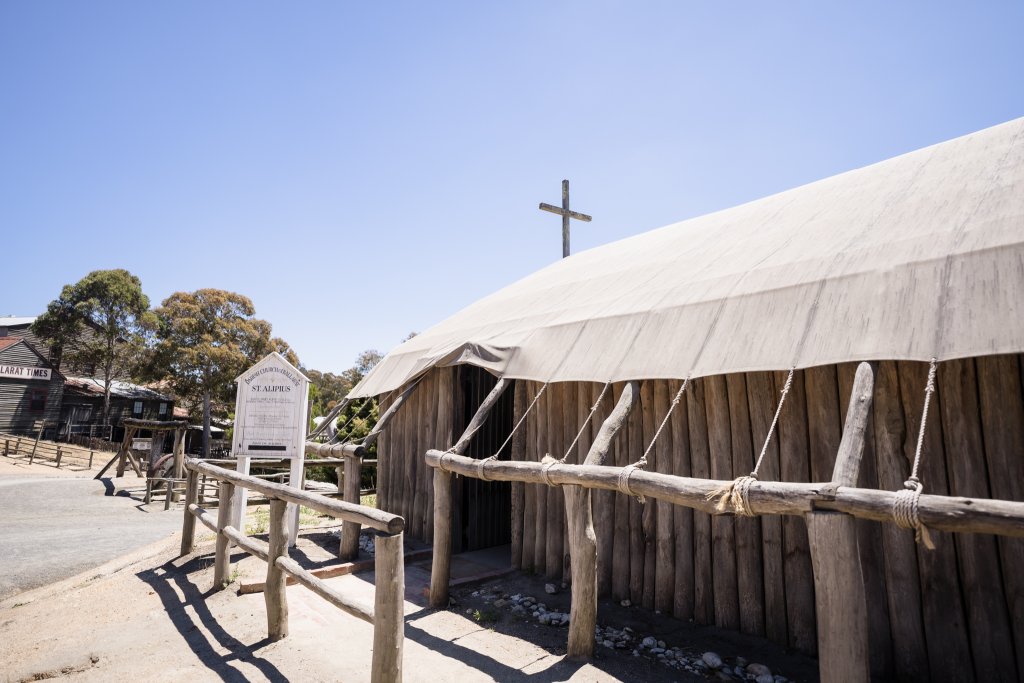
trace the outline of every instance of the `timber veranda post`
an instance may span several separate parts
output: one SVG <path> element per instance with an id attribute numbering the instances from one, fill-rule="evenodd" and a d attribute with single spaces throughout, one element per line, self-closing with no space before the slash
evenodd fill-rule
<path id="1" fill-rule="evenodd" d="M 214 571 L 214 590 L 219 590 L 225 587 L 229 581 L 230 573 L 230 540 L 220 531 L 231 525 L 232 517 L 232 511 L 235 495 L 235 485 L 221 480 L 219 490 L 218 515 L 218 532 L 216 540 L 216 547 Z"/>
<path id="2" fill-rule="evenodd" d="M 189 509 L 192 504 L 197 504 L 198 498 L 198 473 L 194 470 L 188 470 L 186 481 L 186 494 L 182 533 L 180 556 L 186 555 L 190 553 L 194 550 L 194 538 L 196 521 L 195 517 Z"/>
<path id="3" fill-rule="evenodd" d="M 360 504 L 360 482 L 361 460 L 359 456 L 354 454 L 344 454 L 343 497 L 347 503 Z M 339 548 L 339 558 L 344 561 L 353 561 L 357 559 L 359 551 L 359 539 L 361 527 L 358 522 L 343 521 L 342 538 Z"/>
<path id="4" fill-rule="evenodd" d="M 814 576 L 820 680 L 824 683 L 870 680 L 866 594 L 861 566 L 855 517 L 837 511 L 814 511 L 805 514 Z M 864 446 L 865 431 L 870 414 L 873 393 L 874 369 L 867 363 L 861 363 L 857 369 L 845 423 L 830 486 L 834 489 L 840 486 L 856 487 Z"/>
<path id="5" fill-rule="evenodd" d="M 288 544 L 290 539 L 287 515 L 288 504 L 284 500 L 273 498 L 270 501 L 269 541 L 266 582 L 264 591 L 268 624 L 268 636 L 271 641 L 276 641 L 288 636 L 288 607 L 286 589 L 286 573 L 276 564 L 277 558 L 288 557 Z"/>
<path id="6" fill-rule="evenodd" d="M 392 534 L 377 532 L 375 536 L 375 584 L 374 607 L 374 629 L 371 668 L 371 683 L 400 683 L 402 679 L 404 636 L 404 596 L 405 592 L 404 569 L 404 532 Z"/>

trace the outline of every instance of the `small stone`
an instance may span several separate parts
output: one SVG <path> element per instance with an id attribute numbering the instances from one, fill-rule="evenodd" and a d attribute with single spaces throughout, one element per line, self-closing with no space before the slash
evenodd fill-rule
<path id="1" fill-rule="evenodd" d="M 625 633 L 632 634 L 634 631 L 630 627 L 626 626 L 621 630 Z M 623 602 L 628 602 L 628 600 L 627 600 Z"/>
<path id="2" fill-rule="evenodd" d="M 545 592 L 550 595 L 555 595 L 558 591 L 557 587 L 551 583 L 547 583 L 544 587 Z"/>
<path id="3" fill-rule="evenodd" d="M 663 655 L 665 651 L 664 648 L 659 647 L 655 647 L 650 650 L 651 654 L 659 655 Z"/>
<path id="4" fill-rule="evenodd" d="M 658 647 L 664 650 L 667 647 L 665 641 L 659 640 L 657 642 L 657 647 Z"/>
<path id="5" fill-rule="evenodd" d="M 550 619 L 549 615 L 545 614 L 541 614 L 538 619 L 538 621 L 542 624 L 546 625 L 550 623 Z"/>
<path id="6" fill-rule="evenodd" d="M 560 620 L 561 625 L 568 625 L 568 624 L 570 620 L 570 615 L 568 614 L 562 614 Z"/>
<path id="7" fill-rule="evenodd" d="M 741 656 L 737 656 L 734 661 L 736 666 L 746 667 L 748 663 L 747 659 Z"/>
<path id="8" fill-rule="evenodd" d="M 765 675 L 771 677 L 771 672 L 768 666 L 758 663 L 752 663 L 746 666 L 746 672 L 756 677 L 758 676 Z"/>
<path id="9" fill-rule="evenodd" d="M 503 607 L 508 604 L 509 604 L 509 601 L 505 599 L 498 599 L 493 602 L 493 606 L 499 608 Z"/>
<path id="10" fill-rule="evenodd" d="M 774 678 L 769 674 L 758 675 L 755 679 L 755 683 L 774 683 Z"/>
<path id="11" fill-rule="evenodd" d="M 473 597 L 478 597 L 480 594 L 480 592 L 478 591 L 473 591 L 472 594 Z"/>
<path id="12" fill-rule="evenodd" d="M 788 681 L 785 677 L 780 675 L 776 675 L 775 677 L 774 675 L 774 683 L 788 683 Z"/>
<path id="13" fill-rule="evenodd" d="M 641 645 L 646 648 L 651 648 L 656 647 L 657 643 L 656 639 L 650 636 L 649 636 L 642 639 Z"/>
<path id="14" fill-rule="evenodd" d="M 523 613 L 526 611 L 522 606 L 517 604 L 512 607 L 512 612 L 515 613 Z"/>
<path id="15" fill-rule="evenodd" d="M 547 608 L 546 604 L 542 603 L 538 603 L 536 607 L 540 610 L 546 610 Z"/>
<path id="16" fill-rule="evenodd" d="M 616 648 L 619 649 L 627 649 L 627 644 L 623 641 L 621 641 L 616 644 Z"/>
<path id="17" fill-rule="evenodd" d="M 604 640 L 602 643 L 603 646 L 607 648 L 614 648 L 615 645 L 609 640 Z"/>
<path id="18" fill-rule="evenodd" d="M 703 653 L 702 658 L 703 662 L 711 669 L 718 669 L 722 666 L 723 662 L 721 658 L 717 653 L 710 651 Z"/>
<path id="19" fill-rule="evenodd" d="M 620 602 L 621 607 L 630 607 L 632 603 L 629 599 L 625 599 Z"/>

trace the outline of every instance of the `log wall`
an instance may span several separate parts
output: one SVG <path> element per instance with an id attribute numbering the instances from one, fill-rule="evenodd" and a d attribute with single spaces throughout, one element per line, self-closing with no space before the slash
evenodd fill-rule
<path id="1" fill-rule="evenodd" d="M 813 655 L 816 643 L 814 583 L 805 522 L 800 517 L 733 518 L 710 515 L 660 503 L 642 504 L 613 491 L 594 491 L 593 505 L 598 547 L 598 587 L 600 594 L 688 619 L 761 636 Z M 1024 675 L 1024 539 L 932 532 L 937 548 L 931 552 L 915 544 L 912 533 L 891 525 L 857 520 L 869 615 L 871 664 L 875 676 L 897 680 L 1021 680 Z M 1014 354 L 941 363 L 929 418 L 920 475 L 928 493 L 1024 500 L 1024 398 L 1021 358 Z M 694 379 L 651 452 L 648 470 L 727 480 L 750 472 L 763 442 L 787 373 L 761 372 Z M 797 482 L 830 480 L 856 366 L 852 363 L 798 371 L 761 470 L 761 479 Z M 450 405 L 452 369 L 437 369 L 428 375 L 417 399 L 382 442 L 381 503 L 384 509 L 407 517 L 418 496 L 429 496 L 430 480 L 422 476 L 425 448 L 447 448 L 452 442 Z M 859 486 L 897 490 L 909 474 L 920 422 L 927 363 L 881 362 Z M 554 578 L 568 578 L 564 507 L 561 489 L 523 484 L 513 492 L 522 502 L 512 508 L 513 565 Z M 551 384 L 523 425 L 524 437 L 515 439 L 512 459 L 539 461 L 545 453 L 563 456 L 601 390 L 600 383 Z M 672 380 L 642 382 L 638 405 L 614 443 L 607 464 L 626 465 L 641 458 L 680 383 Z M 567 461 L 580 462 L 623 387 L 613 384 Z M 516 381 L 516 420 L 541 387 L 538 382 Z M 429 506 L 408 531 L 416 538 L 430 538 Z M 427 430 L 411 428 L 416 423 L 433 425 Z M 422 432 L 437 434 L 429 444 Z"/>

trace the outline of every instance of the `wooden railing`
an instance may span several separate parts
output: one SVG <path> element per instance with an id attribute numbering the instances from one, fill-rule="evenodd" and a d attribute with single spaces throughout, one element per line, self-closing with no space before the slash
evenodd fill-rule
<path id="1" fill-rule="evenodd" d="M 95 451 L 71 445 L 41 439 L 42 430 L 37 437 L 21 436 L 4 433 L 0 433 L 1 446 L 4 457 L 18 457 L 27 456 L 31 465 L 36 459 L 54 461 L 57 468 L 70 462 L 91 469 Z"/>
<path id="2" fill-rule="evenodd" d="M 611 490 L 683 506 L 714 515 L 735 513 L 716 504 L 717 495 L 734 482 L 701 479 L 602 465 L 613 439 L 633 407 L 638 387 L 634 381 L 626 384 L 618 404 L 601 427 L 583 464 L 568 464 L 546 459 L 542 462 L 479 460 L 461 454 L 506 386 L 501 379 L 481 405 L 462 438 L 448 451 L 429 450 L 425 455 L 426 464 L 434 469 L 434 547 L 429 602 L 432 607 L 447 606 L 450 574 L 452 502 L 451 483 L 452 474 L 488 480 L 565 486 L 566 518 L 569 534 L 572 598 L 567 655 L 583 659 L 593 655 L 597 605 L 596 535 L 610 530 L 595 527 L 591 509 L 590 490 Z M 746 509 L 752 515 L 801 515 L 806 520 L 813 566 L 816 601 L 819 667 L 822 681 L 869 681 L 867 608 L 854 517 L 892 523 L 895 492 L 856 488 L 873 391 L 873 370 L 865 362 L 858 368 L 831 482 L 816 483 L 752 482 L 744 493 Z M 1024 537 L 1024 502 L 921 494 L 917 504 L 920 520 L 925 526 L 944 531 Z"/>
<path id="3" fill-rule="evenodd" d="M 194 551 L 195 523 L 197 519 L 217 534 L 213 588 L 218 589 L 225 586 L 231 573 L 229 548 L 233 544 L 268 563 L 265 590 L 269 639 L 278 640 L 288 635 L 288 615 L 286 580 L 288 576 L 345 612 L 374 625 L 371 679 L 374 683 L 401 682 L 404 633 L 404 563 L 403 546 L 404 518 L 386 512 L 346 501 L 341 501 L 235 472 L 192 458 L 186 460 L 186 503 L 182 535 L 181 556 Z M 346 534 L 350 524 L 355 525 L 357 549 L 359 528 L 364 525 L 375 530 L 375 593 L 372 607 L 351 599 L 303 568 L 288 556 L 287 507 L 288 503 L 304 506 L 320 513 L 343 520 Z M 248 536 L 231 525 L 232 504 L 237 486 L 263 494 L 270 502 L 269 544 Z M 200 475 L 220 481 L 219 503 L 216 515 L 197 505 Z"/>

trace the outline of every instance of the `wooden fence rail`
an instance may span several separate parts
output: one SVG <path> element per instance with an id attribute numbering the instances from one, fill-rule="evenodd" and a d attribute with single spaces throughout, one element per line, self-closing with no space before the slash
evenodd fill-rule
<path id="1" fill-rule="evenodd" d="M 194 549 L 196 519 L 217 534 L 216 554 L 214 565 L 214 589 L 224 588 L 230 575 L 230 548 L 232 544 L 267 562 L 267 575 L 264 593 L 267 610 L 269 638 L 278 640 L 288 635 L 287 577 L 290 577 L 340 609 L 374 625 L 371 679 L 374 683 L 396 683 L 402 681 L 402 658 L 404 639 L 404 557 L 403 552 L 404 518 L 347 501 L 340 501 L 236 472 L 194 459 L 186 459 L 186 505 L 183 523 L 181 555 L 190 554 Z M 347 597 L 288 557 L 287 503 L 301 505 L 352 524 L 375 529 L 375 595 L 372 607 Z M 230 514 L 236 486 L 261 493 L 270 500 L 269 544 L 250 537 L 230 525 Z M 221 482 L 217 515 L 202 508 L 198 503 L 201 474 Z"/>
<path id="2" fill-rule="evenodd" d="M 21 436 L 0 432 L 0 446 L 3 450 L 3 455 L 7 457 L 15 457 L 28 456 L 30 464 L 37 459 L 54 462 L 58 469 L 64 464 L 72 463 L 91 469 L 96 451 L 68 444 L 55 442 L 41 439 L 41 433 L 37 437 Z"/>
<path id="3" fill-rule="evenodd" d="M 459 448 L 426 451 L 425 462 L 434 469 L 434 550 L 429 603 L 434 607 L 447 605 L 450 575 L 452 474 L 486 480 L 567 486 L 565 500 L 572 574 L 572 607 L 567 652 L 570 657 L 587 658 L 593 654 L 597 604 L 597 587 L 595 534 L 610 534 L 613 530 L 594 522 L 588 491 L 598 489 L 622 492 L 715 515 L 732 514 L 734 510 L 717 506 L 719 495 L 735 482 L 642 471 L 638 468 L 601 465 L 616 433 L 624 426 L 636 399 L 637 383 L 627 383 L 615 408 L 602 425 L 583 464 L 565 464 L 546 457 L 542 462 L 482 460 L 462 456 Z M 750 482 L 743 501 L 753 515 L 803 515 L 808 527 L 817 613 L 819 666 L 822 681 L 868 681 L 870 677 L 866 597 L 854 517 L 893 523 L 894 492 L 855 487 L 865 444 L 864 432 L 870 415 L 875 373 L 868 363 L 859 365 L 850 396 L 846 422 L 830 482 L 818 483 Z M 922 494 L 918 502 L 920 520 L 927 527 L 948 531 L 1024 537 L 1024 502 Z M 481 423 L 495 401 L 487 397 L 466 431 Z M 502 389 L 500 381 L 494 390 L 499 395 Z"/>

